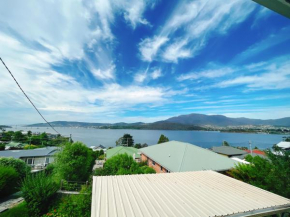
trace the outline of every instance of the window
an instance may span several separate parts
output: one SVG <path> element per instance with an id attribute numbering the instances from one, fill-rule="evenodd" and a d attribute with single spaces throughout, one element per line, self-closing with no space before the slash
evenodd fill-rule
<path id="1" fill-rule="evenodd" d="M 161 172 L 163 169 L 163 167 L 161 165 L 160 168 Z"/>
<path id="2" fill-rule="evenodd" d="M 152 161 L 152 164 L 155 165 L 155 161 Z"/>
<path id="3" fill-rule="evenodd" d="M 27 164 L 32 165 L 30 164 L 34 164 L 32 163 L 33 159 L 32 158 L 28 158 L 27 160 Z"/>
<path id="4" fill-rule="evenodd" d="M 165 171 L 168 173 L 170 173 L 170 171 L 168 170 Z"/>

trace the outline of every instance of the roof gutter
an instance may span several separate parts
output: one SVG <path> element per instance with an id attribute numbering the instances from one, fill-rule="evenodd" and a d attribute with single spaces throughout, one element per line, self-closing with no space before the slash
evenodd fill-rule
<path id="1" fill-rule="evenodd" d="M 284 206 L 279 206 L 271 207 L 263 209 L 259 209 L 246 212 L 240 213 L 229 215 L 227 216 L 236 217 L 253 217 L 253 216 L 257 217 L 268 216 L 280 213 L 284 213 L 286 212 L 290 213 L 290 206 L 288 205 L 282 205 Z"/>

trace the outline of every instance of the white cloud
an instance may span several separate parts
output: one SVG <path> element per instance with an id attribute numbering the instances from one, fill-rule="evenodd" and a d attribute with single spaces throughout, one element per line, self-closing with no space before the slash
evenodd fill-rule
<path id="1" fill-rule="evenodd" d="M 151 39 L 149 38 L 144 39 L 139 45 L 139 47 L 141 54 L 141 58 L 145 61 L 151 62 L 154 58 L 158 51 L 161 46 L 165 44 L 168 40 L 168 38 L 164 37 L 155 37 Z"/>
<path id="2" fill-rule="evenodd" d="M 188 58 L 192 56 L 191 51 L 190 49 L 185 48 L 186 44 L 187 44 L 187 40 L 181 40 L 183 41 L 178 41 L 168 46 L 164 52 L 162 58 L 166 61 L 178 63 L 178 59 L 183 59 Z"/>
<path id="3" fill-rule="evenodd" d="M 110 67 L 105 70 L 97 69 L 91 69 L 92 74 L 98 79 L 102 80 L 115 79 L 115 65 L 111 65 Z"/>
<path id="4" fill-rule="evenodd" d="M 256 4 L 249 1 L 239 0 L 231 1 L 226 4 L 221 0 L 214 1 L 195 1 L 191 2 L 185 1 L 180 1 L 175 8 L 165 23 L 163 28 L 159 29 L 153 37 L 144 39 L 139 45 L 139 49 L 141 54 L 141 59 L 145 61 L 161 60 L 161 61 L 178 63 L 178 59 L 183 59 L 192 57 L 198 54 L 199 51 L 204 47 L 211 36 L 215 34 L 226 34 L 230 28 L 244 21 L 249 16 L 256 6 Z M 166 44 L 162 43 L 161 46 L 149 46 L 147 45 L 161 38 L 166 38 Z M 159 50 L 163 47 L 163 51 Z"/>
<path id="5" fill-rule="evenodd" d="M 158 79 L 158 78 L 163 76 L 162 71 L 161 73 L 161 69 L 156 69 L 151 73 L 151 77 L 153 80 Z"/>
<path id="6" fill-rule="evenodd" d="M 147 73 L 146 72 L 142 72 L 140 73 L 136 73 L 134 77 L 134 81 L 139 83 L 143 83 L 147 77 Z"/>
<path id="7" fill-rule="evenodd" d="M 232 68 L 224 67 L 226 68 L 215 69 L 207 70 L 199 72 L 193 72 L 185 74 L 183 74 L 178 77 L 177 76 L 177 80 L 181 81 L 188 80 L 196 80 L 202 78 L 215 78 L 224 76 L 229 74 L 233 72 L 234 71 Z"/>

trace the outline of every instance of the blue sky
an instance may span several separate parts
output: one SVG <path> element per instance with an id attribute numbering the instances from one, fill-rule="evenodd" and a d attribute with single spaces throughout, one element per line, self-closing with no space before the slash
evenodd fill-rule
<path id="1" fill-rule="evenodd" d="M 266 119 L 290 117 L 290 20 L 249 0 L 234 0 L 226 3 L 222 0 L 209 1 L 197 0 L 190 1 L 134 0 L 123 1 L 114 0 L 81 1 L 31 0 L 27 1 L 10 0 L 0 7 L 0 54 L 26 92 L 49 121 L 65 120 L 70 121 L 105 122 L 151 122 L 182 114 L 194 113 L 211 114 L 220 114 L 232 117 L 242 117 Z M 43 122 L 24 97 L 5 69 L 1 65 L 0 106 L 0 124 L 23 124 Z"/>

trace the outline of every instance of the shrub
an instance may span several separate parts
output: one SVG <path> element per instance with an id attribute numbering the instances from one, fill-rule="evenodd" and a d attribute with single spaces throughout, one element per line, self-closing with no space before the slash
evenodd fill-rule
<path id="1" fill-rule="evenodd" d="M 3 150 L 5 150 L 5 144 L 0 144 L 0 151 Z"/>
<path id="2" fill-rule="evenodd" d="M 0 197 L 3 197 L 9 195 L 13 193 L 17 190 L 18 178 L 19 180 L 19 175 L 16 170 L 12 167 L 8 167 L 0 166 Z"/>
<path id="3" fill-rule="evenodd" d="M 55 173 L 55 165 L 52 163 L 50 163 L 50 165 L 49 163 L 45 169 L 46 176 L 47 175 L 51 175 Z"/>
<path id="4" fill-rule="evenodd" d="M 249 154 L 246 158 L 247 161 L 252 163 L 247 165 L 243 164 L 240 164 L 233 169 L 228 172 L 229 175 L 235 178 L 245 182 L 253 185 L 280 195 L 285 197 L 290 198 L 290 152 L 285 151 L 281 150 L 278 150 L 281 155 L 276 155 L 269 151 L 266 152 L 269 159 L 265 159 L 258 156 L 253 157 Z"/>
<path id="5" fill-rule="evenodd" d="M 104 155 L 100 155 L 98 158 L 98 160 L 104 160 Z"/>
<path id="6" fill-rule="evenodd" d="M 31 149 L 35 149 L 40 147 L 32 144 L 30 145 L 25 145 L 24 148 L 26 150 Z"/>
<path id="7" fill-rule="evenodd" d="M 76 195 L 63 196 L 54 204 L 50 210 L 46 215 L 49 216 L 54 216 L 73 217 L 77 217 L 81 216 L 88 217 L 91 215 L 91 206 L 92 190 L 92 186 L 83 186 L 82 190 L 81 190 L 80 194 Z"/>
<path id="8" fill-rule="evenodd" d="M 135 174 L 156 173 L 155 170 L 147 166 L 142 163 L 136 163 L 132 157 L 127 155 L 128 154 L 120 154 L 111 158 L 106 161 L 103 168 L 101 169 L 97 169 L 93 172 L 95 176 L 116 175 L 122 175 Z"/>
<path id="9" fill-rule="evenodd" d="M 47 176 L 44 172 L 38 172 L 40 173 L 33 174 L 26 176 L 22 183 L 22 188 L 21 188 L 23 196 L 27 204 L 27 207 L 31 216 L 39 216 L 47 211 L 49 205 L 55 197 L 58 186 L 53 180 L 51 176 Z"/>
<path id="10" fill-rule="evenodd" d="M 153 172 L 153 174 L 157 172 L 152 168 L 148 166 L 143 166 L 140 168 L 143 174 L 152 174 Z"/>
<path id="11" fill-rule="evenodd" d="M 56 163 L 55 161 L 56 170 L 57 174 L 60 179 L 63 179 L 71 181 L 86 181 L 89 177 L 92 171 L 93 166 L 95 162 L 94 163 L 93 151 L 83 144 L 84 143 L 78 142 L 74 142 L 76 143 L 67 143 L 63 146 L 63 150 L 59 153 L 56 156 Z"/>
<path id="12" fill-rule="evenodd" d="M 9 158 L 0 158 L 0 166 L 8 167 L 12 167 L 16 170 L 20 177 L 21 178 L 22 178 L 28 173 L 29 173 L 31 168 L 28 166 L 27 166 L 25 162 L 19 159 Z"/>

